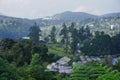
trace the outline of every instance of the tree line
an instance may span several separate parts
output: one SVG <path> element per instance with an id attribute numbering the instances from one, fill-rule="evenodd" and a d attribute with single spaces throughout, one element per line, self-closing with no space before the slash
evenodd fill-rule
<path id="1" fill-rule="evenodd" d="M 54 44 L 59 43 L 65 45 L 64 49 L 64 53 L 67 54 L 69 53 L 69 50 L 72 54 L 80 52 L 85 55 L 94 55 L 94 56 L 114 54 L 119 54 L 120 48 L 119 49 L 120 45 L 119 46 L 120 42 L 120 34 L 114 35 L 116 36 L 111 36 L 107 34 L 102 31 L 97 31 L 93 33 L 91 33 L 89 26 L 83 26 L 78 29 L 76 27 L 75 23 L 71 23 L 70 26 L 67 26 L 64 22 L 62 25 L 62 29 L 60 31 L 59 35 L 61 39 L 60 43 L 59 41 L 58 43 L 56 36 L 57 32 L 55 31 L 57 31 L 55 26 L 52 27 L 50 34 L 46 37 L 45 36 L 44 40 L 47 44 L 49 41 Z M 39 36 L 41 36 L 41 31 L 39 27 L 35 24 L 34 26 L 30 28 L 30 33 L 29 35 L 31 40 L 36 44 L 40 43 L 39 42 Z"/>
<path id="2" fill-rule="evenodd" d="M 46 72 L 46 67 L 48 64 L 57 60 L 59 56 L 57 56 L 57 59 L 55 54 L 48 54 L 49 50 L 46 44 L 47 43 L 50 41 L 48 39 L 50 39 L 53 45 L 54 44 L 59 43 L 65 45 L 65 47 L 63 47 L 65 50 L 65 54 L 69 54 L 69 50 L 71 54 L 79 53 L 79 49 L 81 51 L 80 54 L 87 55 L 92 55 L 96 56 L 103 55 L 115 54 L 119 54 L 120 48 L 120 34 L 113 36 L 112 37 L 107 34 L 106 34 L 103 32 L 98 31 L 94 33 L 94 34 L 90 32 L 90 30 L 89 26 L 83 26 L 78 29 L 76 28 L 75 23 L 71 23 L 71 24 L 72 25 L 68 26 L 64 23 L 62 26 L 62 28 L 59 34 L 61 37 L 61 41 L 59 42 L 57 42 L 56 33 L 56 28 L 54 25 L 49 35 L 48 34 L 49 38 L 42 41 L 40 40 L 41 32 L 41 31 L 38 25 L 36 24 L 31 27 L 30 30 L 29 37 L 31 38 L 28 40 L 15 40 L 7 38 L 1 40 L 0 43 L 0 80 L 10 80 L 8 79 L 15 80 L 70 80 L 68 79 L 72 80 L 84 78 L 90 80 L 90 79 L 93 80 L 96 78 L 98 80 L 104 80 L 104 78 L 106 78 L 105 80 L 106 80 L 110 77 L 108 76 L 114 75 L 114 78 L 117 80 L 116 78 L 120 79 L 119 78 L 119 73 L 118 71 L 116 72 L 110 70 L 107 74 L 106 71 L 107 68 L 103 68 L 105 67 L 98 64 L 96 66 L 95 63 L 91 65 L 81 65 L 74 68 L 74 65 L 73 68 L 73 74 L 70 76 L 65 74 L 61 74 L 52 72 Z M 119 65 L 120 62 L 118 62 L 113 68 L 119 70 L 120 66 Z M 83 74 L 88 73 L 85 75 Z M 98 75 L 94 74 L 97 73 Z M 82 70 L 83 73 L 81 73 Z M 77 73 L 79 73 L 80 71 L 80 74 Z"/>

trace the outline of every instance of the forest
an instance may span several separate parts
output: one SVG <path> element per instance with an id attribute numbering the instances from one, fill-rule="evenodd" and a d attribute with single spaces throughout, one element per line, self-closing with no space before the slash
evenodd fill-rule
<path id="1" fill-rule="evenodd" d="M 22 38 L 15 40 L 17 39 L 4 38 L 0 40 L 0 80 L 120 80 L 120 59 L 117 60 L 115 64 L 112 64 L 111 59 L 112 58 L 106 57 L 103 56 L 109 55 L 116 56 L 120 57 L 119 56 L 120 52 L 120 33 L 117 33 L 111 36 L 103 31 L 97 31 L 91 32 L 91 30 L 89 26 L 81 26 L 76 28 L 76 23 L 72 22 L 69 26 L 65 23 L 64 22 L 61 26 L 62 28 L 59 33 L 59 37 L 58 39 L 56 26 L 53 26 L 49 34 L 48 35 L 43 37 L 43 32 L 37 24 L 37 23 L 30 27 L 29 32 L 29 33 L 26 38 Z M 47 71 L 46 69 L 47 65 L 51 63 L 56 61 L 64 56 L 68 56 L 71 60 L 72 61 L 68 64 L 72 66 L 72 73 L 70 74 L 56 72 L 52 71 Z M 79 57 L 80 55 L 87 56 L 92 56 L 103 57 L 103 62 L 101 63 L 97 61 L 89 61 L 83 64 L 73 64 L 73 62 L 76 62 L 80 60 Z"/>

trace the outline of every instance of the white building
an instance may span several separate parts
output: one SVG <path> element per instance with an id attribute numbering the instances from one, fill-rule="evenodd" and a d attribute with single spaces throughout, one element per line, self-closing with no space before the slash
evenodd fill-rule
<path id="1" fill-rule="evenodd" d="M 57 61 L 53 63 L 48 65 L 47 67 L 48 71 L 55 71 L 56 72 L 69 74 L 72 73 L 72 67 L 70 66 L 68 66 L 68 64 L 71 59 L 67 57 L 64 57 L 62 58 Z"/>

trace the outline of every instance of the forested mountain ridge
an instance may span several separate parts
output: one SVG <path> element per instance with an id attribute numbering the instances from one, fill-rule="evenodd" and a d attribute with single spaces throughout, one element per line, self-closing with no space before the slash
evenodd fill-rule
<path id="1" fill-rule="evenodd" d="M 62 13 L 61 13 L 51 16 L 51 19 L 58 20 L 65 20 L 63 21 L 67 20 L 78 19 L 83 20 L 81 19 L 94 18 L 98 17 L 98 16 L 86 13 L 82 12 L 73 12 L 67 11 Z"/>
<path id="2" fill-rule="evenodd" d="M 116 13 L 111 13 L 102 15 L 102 17 L 120 17 L 120 12 Z"/>
<path id="3" fill-rule="evenodd" d="M 92 15 L 87 13 L 79 12 L 72 12 L 68 11 L 66 12 L 65 12 L 51 16 L 45 17 L 46 18 L 32 19 L 28 19 L 18 18 L 5 16 L 3 15 L 4 14 L 0 15 L 0 38 L 7 38 L 5 37 L 11 38 L 18 39 L 22 37 L 27 36 L 29 32 L 29 28 L 36 22 L 40 27 L 45 28 L 43 27 L 47 28 L 47 27 L 56 25 L 57 26 L 61 26 L 62 23 L 70 24 L 71 22 L 75 22 L 77 27 L 86 26 L 86 25 L 90 26 L 91 30 L 93 31 L 98 30 L 102 30 L 107 29 L 108 32 L 111 28 L 112 28 L 116 26 L 118 27 L 116 28 L 119 28 L 120 24 L 120 13 L 115 13 L 107 14 L 100 16 Z M 120 29 L 116 29 L 118 30 Z"/>
<path id="4" fill-rule="evenodd" d="M 11 17 L 0 15 L 0 38 L 6 38 L 7 37 L 12 38 L 16 38 L 14 39 L 19 38 L 26 35 L 27 33 L 28 35 L 28 30 L 30 27 L 31 26 L 32 26 L 34 22 L 32 20 L 19 18 Z"/>
<path id="5" fill-rule="evenodd" d="M 112 17 L 113 16 L 105 17 L 98 16 L 88 17 L 92 15 L 85 14 L 81 16 L 80 17 L 80 13 L 68 12 L 66 12 L 61 14 L 57 14 L 57 17 L 52 16 L 50 17 L 35 19 L 30 20 L 30 19 L 15 18 L 13 17 L 1 16 L 0 21 L 0 76 L 0 80 L 10 80 L 8 79 L 15 80 L 81 80 L 79 79 L 86 80 L 120 80 L 120 61 L 119 57 L 120 49 L 120 34 L 118 34 L 120 31 L 120 16 Z M 25 37 L 22 39 L 19 38 Z M 15 39 L 19 39 L 19 40 L 15 40 Z M 12 38 L 14 39 L 9 39 Z"/>

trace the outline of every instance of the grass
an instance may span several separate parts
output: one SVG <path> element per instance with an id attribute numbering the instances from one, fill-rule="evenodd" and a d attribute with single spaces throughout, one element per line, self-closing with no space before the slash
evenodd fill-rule
<path id="1" fill-rule="evenodd" d="M 62 57 L 65 56 L 70 56 L 72 54 L 66 54 L 64 48 L 65 50 L 65 45 L 63 44 L 47 44 L 48 48 L 48 53 L 51 54 L 55 54 Z"/>

